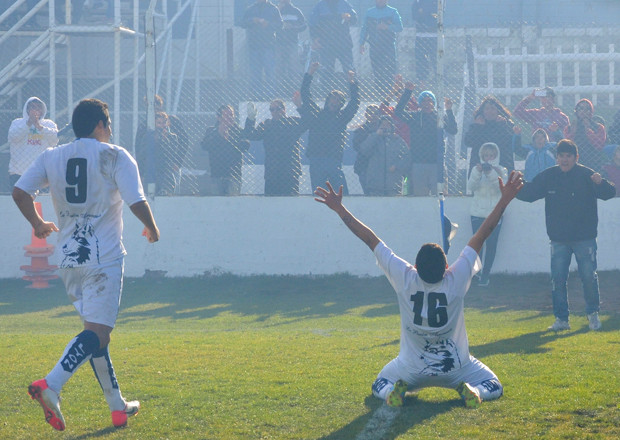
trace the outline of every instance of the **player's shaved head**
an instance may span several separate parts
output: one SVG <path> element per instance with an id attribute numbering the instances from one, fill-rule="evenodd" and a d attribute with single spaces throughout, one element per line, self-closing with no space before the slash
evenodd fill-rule
<path id="1" fill-rule="evenodd" d="M 108 105 L 104 102 L 97 99 L 86 99 L 81 101 L 74 110 L 72 117 L 72 124 L 74 132 L 77 138 L 89 137 L 93 132 L 100 121 L 103 121 L 103 126 L 107 127 L 109 116 Z"/>
<path id="2" fill-rule="evenodd" d="M 441 246 L 435 243 L 425 243 L 420 249 L 416 257 L 416 261 L 415 263 L 418 274 L 423 281 L 432 284 L 440 282 L 443 278 L 446 269 L 447 261 L 446 256 Z"/>

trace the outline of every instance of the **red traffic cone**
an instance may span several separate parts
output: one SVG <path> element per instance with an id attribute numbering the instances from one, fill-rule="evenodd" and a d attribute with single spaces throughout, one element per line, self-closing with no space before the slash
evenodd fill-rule
<path id="1" fill-rule="evenodd" d="M 53 272 L 59 267 L 48 264 L 48 257 L 53 254 L 55 246 L 48 245 L 45 238 L 41 239 L 36 237 L 33 228 L 31 236 L 31 244 L 23 247 L 26 251 L 24 255 L 31 258 L 31 265 L 24 265 L 19 268 L 27 273 L 22 279 L 33 282 L 28 288 L 45 288 L 49 287 L 49 280 L 59 278 Z M 35 209 L 42 218 L 42 208 L 40 202 L 35 202 Z"/>

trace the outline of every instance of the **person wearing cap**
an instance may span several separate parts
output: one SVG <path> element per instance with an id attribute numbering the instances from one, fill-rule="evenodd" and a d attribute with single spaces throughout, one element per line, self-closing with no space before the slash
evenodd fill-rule
<path id="1" fill-rule="evenodd" d="M 457 133 L 457 124 L 452 109 L 452 101 L 448 98 L 444 99 L 446 112 L 443 119 L 443 127 L 438 127 L 437 120 L 438 116 L 436 108 L 436 96 L 430 91 L 423 91 L 418 98 L 419 110 L 411 112 L 406 110 L 414 88 L 414 83 L 408 81 L 393 114 L 408 124 L 410 132 L 410 153 L 411 163 L 408 174 L 408 195 L 423 196 L 434 195 L 439 191 L 443 191 L 444 174 L 445 138 L 446 133 L 453 135 Z"/>
<path id="2" fill-rule="evenodd" d="M 514 109 L 514 116 L 531 125 L 532 132 L 540 128 L 544 130 L 552 141 L 559 141 L 563 136 L 563 131 L 569 124 L 569 120 L 568 116 L 555 106 L 555 91 L 550 87 L 546 87 L 541 89 L 534 89 L 530 95 L 525 97 Z M 527 108 L 529 104 L 538 99 L 539 99 L 542 107 L 536 108 Z"/>
<path id="3" fill-rule="evenodd" d="M 569 307 L 567 291 L 567 283 L 572 256 L 574 253 L 583 287 L 586 310 L 590 330 L 599 330 L 602 326 L 598 315 L 600 307 L 599 285 L 596 271 L 597 267 L 597 230 L 598 222 L 597 199 L 606 200 L 613 198 L 616 194 L 615 186 L 595 171 L 578 163 L 579 157 L 578 146 L 572 140 L 564 139 L 557 144 L 557 165 L 543 171 L 530 182 L 526 182 L 517 196 L 519 200 L 530 202 L 545 198 L 545 206 L 546 229 L 550 240 L 551 254 L 551 268 L 553 312 L 556 320 L 548 329 L 554 331 L 569 330 Z"/>
<path id="4" fill-rule="evenodd" d="M 564 137 L 574 141 L 578 147 L 581 153 L 580 163 L 598 172 L 600 172 L 606 160 L 603 150 L 606 139 L 606 131 L 604 125 L 596 121 L 594 114 L 594 108 L 592 102 L 587 99 L 581 99 L 576 105 L 574 110 L 575 114 L 575 122 L 564 128 Z"/>

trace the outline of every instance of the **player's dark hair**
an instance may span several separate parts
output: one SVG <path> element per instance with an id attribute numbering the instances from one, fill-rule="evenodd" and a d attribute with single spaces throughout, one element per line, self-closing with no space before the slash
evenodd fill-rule
<path id="1" fill-rule="evenodd" d="M 86 99 L 79 102 L 73 112 L 72 119 L 72 124 L 74 132 L 77 138 L 89 137 L 93 132 L 99 121 L 103 121 L 103 126 L 107 128 L 109 116 L 108 105 L 104 102 L 97 99 Z"/>
<path id="2" fill-rule="evenodd" d="M 447 261 L 446 256 L 442 248 L 437 243 L 427 243 L 422 245 L 416 257 L 416 261 L 415 263 L 418 274 L 423 281 L 431 284 L 440 282 L 443 278 L 446 269 Z"/>
<path id="3" fill-rule="evenodd" d="M 557 144 L 556 150 L 556 154 L 564 153 L 568 153 L 572 155 L 577 156 L 578 152 L 578 148 L 574 141 L 567 139 L 561 139 Z"/>

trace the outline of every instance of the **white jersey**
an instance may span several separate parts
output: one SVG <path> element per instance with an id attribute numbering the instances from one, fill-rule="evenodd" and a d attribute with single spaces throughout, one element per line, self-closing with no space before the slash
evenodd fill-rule
<path id="1" fill-rule="evenodd" d="M 137 164 L 133 158 L 124 148 L 89 138 L 80 138 L 72 142 L 53 149 L 48 149 L 41 154 L 16 183 L 17 187 L 31 194 L 37 190 L 49 185 L 51 194 L 58 220 L 59 233 L 58 248 L 61 260 L 60 267 L 66 268 L 90 266 L 106 263 L 117 259 L 126 254 L 122 241 L 122 214 L 123 200 L 129 205 L 146 200 L 139 177 Z"/>
<path id="2" fill-rule="evenodd" d="M 464 297 L 470 285 L 473 275 L 481 269 L 481 262 L 475 250 L 467 245 L 456 261 L 446 271 L 441 283 L 432 284 L 424 283 L 413 266 L 393 253 L 382 241 L 376 247 L 374 251 L 378 264 L 383 270 L 397 294 L 401 319 L 401 332 L 399 360 L 406 364 L 408 369 L 418 374 L 433 376 L 444 374 L 467 365 L 470 361 L 469 345 L 464 320 Z"/>

